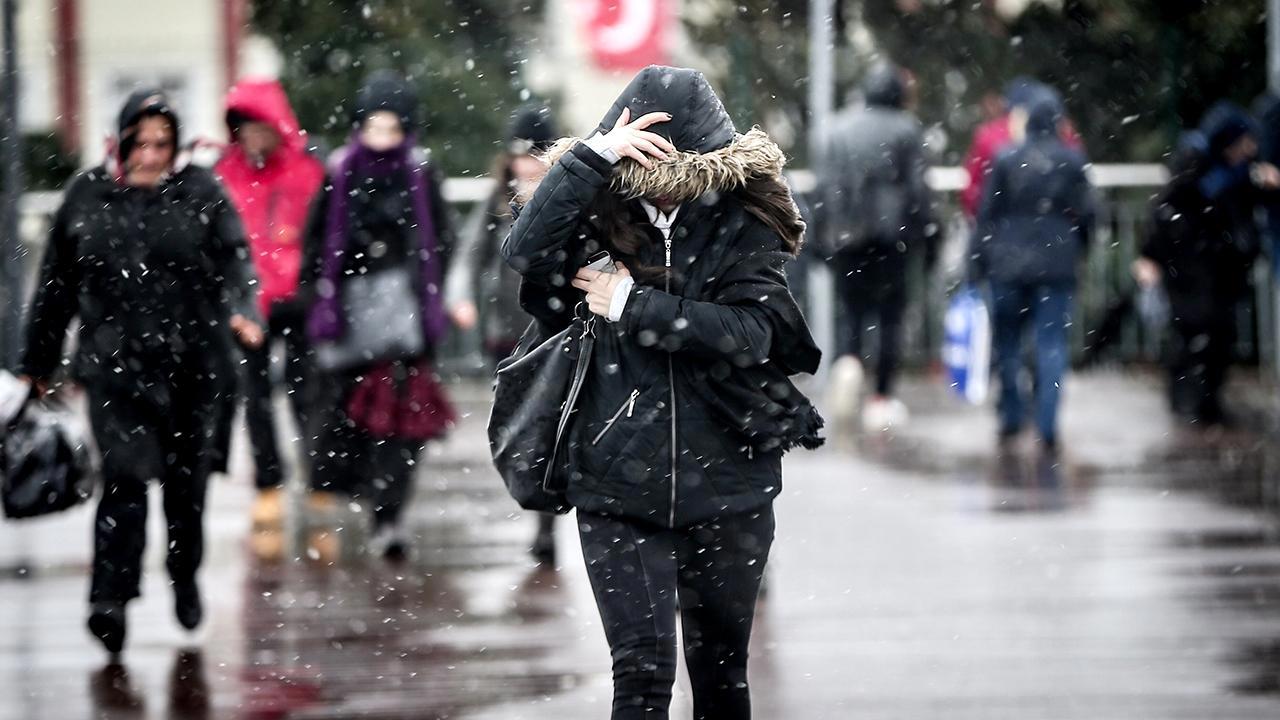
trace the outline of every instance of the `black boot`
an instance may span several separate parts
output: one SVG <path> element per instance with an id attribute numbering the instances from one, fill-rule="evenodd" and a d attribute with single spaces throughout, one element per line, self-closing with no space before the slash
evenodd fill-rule
<path id="1" fill-rule="evenodd" d="M 538 530 L 530 550 L 531 555 L 542 564 L 554 567 L 556 560 L 556 549 L 554 533 L 554 525 L 555 515 L 550 513 L 541 513 L 538 519 Z"/>
<path id="2" fill-rule="evenodd" d="M 88 628 L 110 654 L 117 654 L 122 651 L 126 636 L 125 602 L 101 601 L 91 603 L 91 613 L 88 619 Z"/>
<path id="3" fill-rule="evenodd" d="M 182 581 L 174 581 L 173 585 L 175 605 L 175 614 L 180 624 L 187 630 L 193 630 L 202 622 L 203 611 L 197 582 L 193 579 Z"/>

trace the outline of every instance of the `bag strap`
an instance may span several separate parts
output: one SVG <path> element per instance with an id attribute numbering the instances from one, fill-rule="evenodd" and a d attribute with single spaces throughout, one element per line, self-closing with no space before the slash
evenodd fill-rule
<path id="1" fill-rule="evenodd" d="M 560 447 L 571 415 L 575 408 L 587 375 L 595 342 L 594 328 L 596 320 L 593 314 L 585 319 L 579 317 L 574 321 L 583 320 L 583 331 L 578 337 L 579 351 L 569 389 L 558 420 L 554 443 L 547 462 L 542 485 L 546 492 L 555 492 L 564 488 L 552 485 L 552 476 Z M 576 316 L 583 303 L 579 303 L 575 310 Z"/>

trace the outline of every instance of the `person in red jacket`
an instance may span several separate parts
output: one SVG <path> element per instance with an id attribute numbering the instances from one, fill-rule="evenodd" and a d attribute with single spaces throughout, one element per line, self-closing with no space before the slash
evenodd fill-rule
<path id="1" fill-rule="evenodd" d="M 243 391 L 246 401 L 246 416 L 256 469 L 255 483 L 260 492 L 253 508 L 254 548 L 264 558 L 278 558 L 283 549 L 281 488 L 285 479 L 272 411 L 271 348 L 275 339 L 282 339 L 285 350 L 285 385 L 298 428 L 306 428 L 303 385 L 306 375 L 305 316 L 295 297 L 302 258 L 302 235 L 309 207 L 323 180 L 323 165 L 308 153 L 306 132 L 302 131 L 281 85 L 275 80 L 243 80 L 230 89 L 226 101 L 226 119 L 231 142 L 215 169 L 243 222 L 259 282 L 257 300 L 268 329 L 268 341 L 258 350 L 245 352 Z"/>
<path id="2" fill-rule="evenodd" d="M 975 130 L 972 142 L 963 164 L 969 178 L 968 184 L 961 192 L 960 197 L 962 208 L 969 219 L 975 219 L 984 196 L 985 183 L 1000 152 L 1015 141 L 1012 130 L 1011 115 L 1014 111 L 1025 106 L 1035 95 L 1035 91 L 1044 86 L 1036 80 L 1026 77 L 1019 77 L 1010 82 L 1003 97 L 1003 113 L 985 122 Z M 1074 150 L 1083 150 L 1083 144 L 1069 119 L 1064 118 L 1059 131 L 1060 139 Z"/>

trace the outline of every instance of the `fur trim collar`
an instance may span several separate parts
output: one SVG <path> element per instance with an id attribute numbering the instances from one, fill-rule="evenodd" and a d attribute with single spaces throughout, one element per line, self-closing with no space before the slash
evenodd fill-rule
<path id="1" fill-rule="evenodd" d="M 728 146 L 706 153 L 680 152 L 666 161 L 658 162 L 652 170 L 648 170 L 631 158 L 622 158 L 615 167 L 610 183 L 610 189 L 627 199 L 665 197 L 679 204 L 695 199 L 711 191 L 728 192 L 744 186 L 751 177 L 780 177 L 786 158 L 781 149 L 760 128 L 754 128 L 745 134 L 739 134 Z M 582 139 L 569 137 L 557 141 L 542 157 L 549 167 Z"/>

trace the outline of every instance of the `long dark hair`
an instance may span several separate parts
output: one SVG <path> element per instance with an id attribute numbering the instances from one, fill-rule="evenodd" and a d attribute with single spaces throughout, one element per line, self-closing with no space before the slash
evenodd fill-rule
<path id="1" fill-rule="evenodd" d="M 624 263 L 634 276 L 643 280 L 654 280 L 663 276 L 664 267 L 644 265 L 638 258 L 652 241 L 640 222 L 647 222 L 647 218 L 634 216 L 633 205 L 615 192 L 604 191 L 598 196 L 589 213 L 590 220 L 600 231 L 611 254 Z M 802 245 L 805 226 L 789 188 L 781 178 L 774 176 L 750 178 L 745 185 L 729 192 L 743 204 L 745 210 L 763 223 L 782 239 L 783 250 L 794 256 L 798 254 Z"/>

